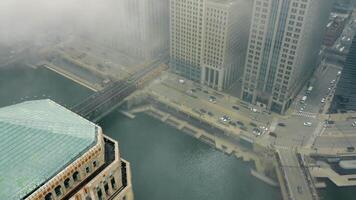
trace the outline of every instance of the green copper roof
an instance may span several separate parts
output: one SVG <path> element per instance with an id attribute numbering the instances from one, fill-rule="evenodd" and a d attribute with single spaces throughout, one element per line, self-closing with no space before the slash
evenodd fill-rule
<path id="1" fill-rule="evenodd" d="M 26 102 L 6 107 L 0 108 L 0 200 L 18 200 L 24 197 L 40 186 L 84 153 L 88 149 L 96 143 L 96 126 L 92 123 L 50 100 L 39 100 Z"/>

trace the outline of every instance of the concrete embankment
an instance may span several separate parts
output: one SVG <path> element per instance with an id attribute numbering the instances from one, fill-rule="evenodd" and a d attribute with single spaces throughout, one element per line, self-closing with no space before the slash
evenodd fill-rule
<path id="1" fill-rule="evenodd" d="M 138 96 L 133 96 L 127 104 L 130 113 L 133 114 L 143 112 L 172 126 L 219 150 L 229 155 L 233 155 L 242 160 L 248 162 L 253 162 L 255 166 L 251 174 L 255 177 L 270 185 L 275 186 L 279 185 L 272 179 L 277 179 L 275 172 L 273 158 L 267 156 L 269 150 L 262 147 L 254 143 L 254 140 L 243 135 L 234 134 L 221 129 L 213 124 L 209 123 L 183 112 L 178 109 L 154 100 L 150 96 L 145 93 L 142 93 Z"/>
<path id="2" fill-rule="evenodd" d="M 96 92 L 102 89 L 102 87 L 96 86 L 92 84 L 86 80 L 67 71 L 62 69 L 61 68 L 51 64 L 43 64 L 42 66 L 47 68 L 48 69 L 65 77 L 87 88 L 95 92 Z"/>

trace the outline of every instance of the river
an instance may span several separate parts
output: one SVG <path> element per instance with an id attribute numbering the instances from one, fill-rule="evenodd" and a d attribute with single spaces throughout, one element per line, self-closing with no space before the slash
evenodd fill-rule
<path id="1" fill-rule="evenodd" d="M 281 199 L 280 191 L 263 183 L 250 175 L 249 170 L 251 163 L 247 163 L 222 153 L 199 141 L 163 123 L 144 114 L 140 114 L 133 120 L 124 117 L 116 111 L 103 119 L 100 124 L 107 135 L 119 141 L 121 156 L 131 163 L 133 178 L 133 186 L 136 200 L 181 200 L 185 199 L 198 200 L 277 200 Z M 48 70 L 42 69 L 34 69 L 26 67 L 15 66 L 7 69 L 0 69 L 0 106 L 5 106 L 28 99 L 50 98 L 69 107 L 90 95 L 91 91 Z M 351 200 L 356 190 L 352 188 L 336 188 L 330 184 L 329 188 L 321 191 L 322 199 L 331 200 L 338 199 Z"/>

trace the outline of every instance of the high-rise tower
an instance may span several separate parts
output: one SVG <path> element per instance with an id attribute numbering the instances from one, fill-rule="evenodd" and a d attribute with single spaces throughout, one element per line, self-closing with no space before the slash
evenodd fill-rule
<path id="1" fill-rule="evenodd" d="M 352 44 L 349 53 L 347 57 L 345 65 L 342 71 L 342 74 L 339 81 L 337 85 L 337 87 L 333 101 L 333 106 L 331 107 L 335 110 L 345 111 L 356 111 L 356 36 L 354 36 Z"/>
<path id="2" fill-rule="evenodd" d="M 328 0 L 256 0 L 254 1 L 251 27 L 243 81 L 242 95 L 242 100 L 265 107 L 277 113 L 283 113 L 287 110 L 298 93 L 311 76 L 315 68 L 318 58 L 324 32 L 330 10 L 331 4 Z"/>
<path id="3" fill-rule="evenodd" d="M 242 75 L 246 51 L 249 25 L 249 16 L 252 9 L 252 4 L 250 0 L 171 0 L 170 7 L 170 55 L 171 61 L 170 63 L 172 71 L 192 80 L 196 81 L 218 90 L 222 90 L 230 86 L 232 82 Z"/>

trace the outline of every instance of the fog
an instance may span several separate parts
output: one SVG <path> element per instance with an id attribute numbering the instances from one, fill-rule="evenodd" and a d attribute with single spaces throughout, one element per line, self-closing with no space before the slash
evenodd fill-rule
<path id="1" fill-rule="evenodd" d="M 0 0 L 0 44 L 7 46 L 25 42 L 32 44 L 43 45 L 49 42 L 53 42 L 61 38 L 65 38 L 69 36 L 85 36 L 98 41 L 103 41 L 109 43 L 115 43 L 115 47 L 126 46 L 132 42 L 136 42 L 140 39 L 145 40 L 149 40 L 154 47 L 160 38 L 160 34 L 154 34 L 158 38 L 149 38 L 142 36 L 141 31 L 148 31 L 146 30 L 139 30 L 139 28 L 144 29 L 145 21 L 142 21 L 148 13 L 144 12 L 139 4 L 148 3 L 156 3 L 155 7 L 159 7 L 167 13 L 167 18 L 163 26 L 168 29 L 168 0 L 103 0 L 7 0 Z M 165 2 L 166 7 L 162 7 L 160 2 Z"/>

